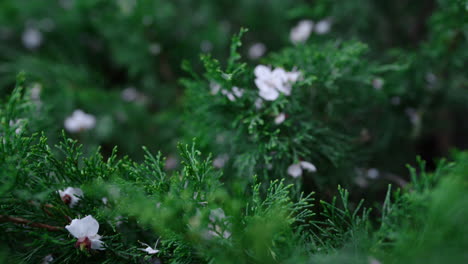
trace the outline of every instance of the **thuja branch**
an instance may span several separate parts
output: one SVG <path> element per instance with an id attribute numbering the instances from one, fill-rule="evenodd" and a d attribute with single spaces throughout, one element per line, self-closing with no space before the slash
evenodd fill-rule
<path id="1" fill-rule="evenodd" d="M 45 224 L 41 223 L 32 222 L 32 221 L 22 218 L 15 217 L 4 215 L 0 215 L 0 222 L 11 222 L 17 224 L 24 224 L 33 227 L 42 228 L 46 229 L 50 231 L 60 231 L 64 230 L 64 228 Z"/>

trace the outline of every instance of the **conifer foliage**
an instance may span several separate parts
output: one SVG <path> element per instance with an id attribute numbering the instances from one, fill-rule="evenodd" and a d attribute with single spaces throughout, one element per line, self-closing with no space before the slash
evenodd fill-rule
<path id="1" fill-rule="evenodd" d="M 468 164 L 466 115 L 468 98 L 465 66 L 467 57 L 466 15 L 468 4 L 463 0 L 415 1 L 413 9 L 371 0 L 336 3 L 328 0 L 306 1 L 197 1 L 63 0 L 47 5 L 25 1 L 0 2 L 0 214 L 0 263 L 425 263 L 466 263 L 468 243 Z M 48 9 L 51 17 L 43 17 Z"/>

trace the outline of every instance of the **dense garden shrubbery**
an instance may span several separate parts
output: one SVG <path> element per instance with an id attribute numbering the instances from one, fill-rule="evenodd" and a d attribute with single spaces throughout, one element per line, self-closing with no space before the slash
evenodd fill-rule
<path id="1" fill-rule="evenodd" d="M 466 71 L 468 2 L 462 0 L 416 1 L 347 1 L 341 4 L 326 0 L 214 1 L 121 0 L 109 2 L 104 0 L 8 1 L 0 2 L 0 232 L 0 259 L 7 263 L 422 263 L 463 263 L 467 261 L 468 181 L 467 127 L 468 99 Z"/>

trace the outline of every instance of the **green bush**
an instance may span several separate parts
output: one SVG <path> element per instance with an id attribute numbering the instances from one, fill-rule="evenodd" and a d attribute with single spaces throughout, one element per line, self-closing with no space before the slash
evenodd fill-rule
<path id="1" fill-rule="evenodd" d="M 0 2 L 0 228 L 0 260 L 5 263 L 422 263 L 467 263 L 465 250 L 468 245 L 467 139 L 468 127 L 465 121 L 468 111 L 465 67 L 467 55 L 467 1 L 361 1 L 249 0 L 235 1 L 97 0 L 19 1 Z"/>

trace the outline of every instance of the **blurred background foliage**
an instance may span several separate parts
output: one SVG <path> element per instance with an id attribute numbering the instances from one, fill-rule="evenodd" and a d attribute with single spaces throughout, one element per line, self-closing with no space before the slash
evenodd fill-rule
<path id="1" fill-rule="evenodd" d="M 461 114 L 465 109 L 466 93 L 460 94 L 457 88 L 464 84 L 463 63 L 466 56 L 466 10 L 464 1 L 386 1 L 366 0 L 338 2 L 327 0 L 306 1 L 302 0 L 283 1 L 279 0 L 206 1 L 126 0 L 111 1 L 95 0 L 77 0 L 37 1 L 20 0 L 0 2 L 0 91 L 4 96 L 10 92 L 17 72 L 25 70 L 31 83 L 41 88 L 40 97 L 43 107 L 50 117 L 46 126 L 49 138 L 56 139 L 57 131 L 63 128 L 63 120 L 77 107 L 98 117 L 97 127 L 91 135 L 80 135 L 80 140 L 91 148 L 100 144 L 107 153 L 117 144 L 121 151 L 135 157 L 141 157 L 140 145 L 160 149 L 169 154 L 174 152 L 176 140 L 187 133 L 181 130 L 181 112 L 183 107 L 184 89 L 177 80 L 187 74 L 180 68 L 182 60 L 189 60 L 198 72 L 202 69 L 198 54 L 209 52 L 222 62 L 226 61 L 231 35 L 238 32 L 241 26 L 251 30 L 244 37 L 241 53 L 247 58 L 250 47 L 256 43 L 263 43 L 268 53 L 290 45 L 289 31 L 301 19 L 321 20 L 328 19 L 332 24 L 332 31 L 323 35 L 313 34 L 308 42 L 315 43 L 336 39 L 360 40 L 370 46 L 370 55 L 374 60 L 409 65 L 407 69 L 385 80 L 385 87 L 401 98 L 403 105 L 425 112 L 419 105 L 423 100 L 426 108 L 434 107 L 430 99 L 420 100 L 421 93 L 426 94 L 429 79 L 436 83 L 431 92 L 438 105 L 444 99 L 446 107 L 441 106 L 438 116 L 450 124 L 443 126 L 447 133 L 456 133 L 458 126 L 467 126 L 458 120 L 464 115 L 448 113 L 447 107 Z M 434 142 L 434 132 L 425 130 L 423 140 Z M 446 153 L 447 146 L 440 146 L 441 149 L 429 149 L 424 152 Z M 466 140 L 451 136 L 452 143 L 467 144 Z M 250 59 L 249 63 L 256 64 L 258 59 Z M 423 143 L 421 148 L 432 145 Z M 189 135 L 197 136 L 196 132 Z"/>

